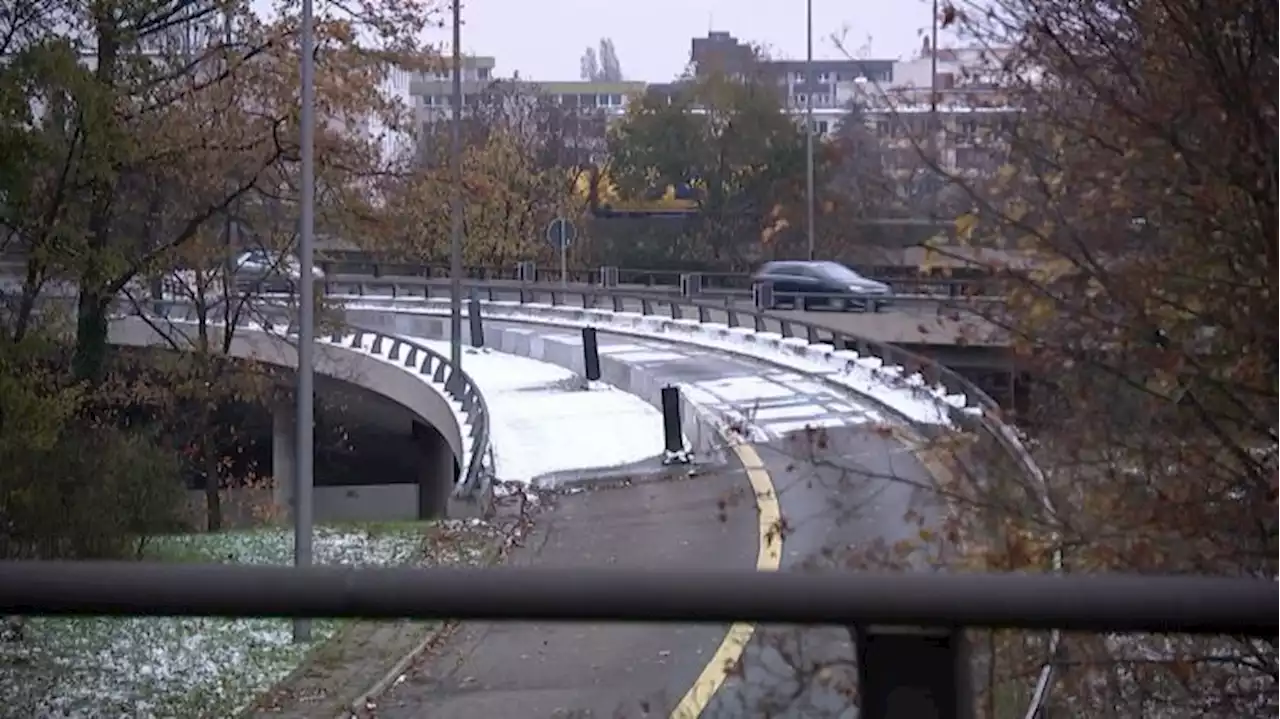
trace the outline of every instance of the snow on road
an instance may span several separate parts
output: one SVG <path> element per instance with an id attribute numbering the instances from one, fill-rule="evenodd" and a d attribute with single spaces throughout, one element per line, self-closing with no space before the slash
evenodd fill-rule
<path id="1" fill-rule="evenodd" d="M 466 348 L 462 365 L 476 384 L 489 407 L 496 476 L 498 480 L 528 482 L 545 475 L 618 467 L 659 456 L 664 452 L 662 414 L 641 398 L 602 383 L 593 382 L 588 390 L 581 389 L 582 377 L 557 365 L 491 350 Z M 447 341 L 407 338 L 447 355 L 450 349 Z"/>

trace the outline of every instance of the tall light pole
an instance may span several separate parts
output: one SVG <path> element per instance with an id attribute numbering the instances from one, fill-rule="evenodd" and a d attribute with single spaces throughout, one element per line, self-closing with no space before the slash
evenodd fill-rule
<path id="1" fill-rule="evenodd" d="M 813 90 L 814 79 L 812 74 L 813 54 L 813 7 L 812 0 L 806 0 L 807 51 L 805 69 L 806 101 L 806 208 L 807 256 L 810 261 L 815 260 L 815 188 L 814 143 Z"/>
<path id="2" fill-rule="evenodd" d="M 295 566 L 308 567 L 312 561 L 313 411 L 314 327 L 314 302 L 313 251 L 315 181 L 314 152 L 314 108 L 315 102 L 314 31 L 313 0 L 302 0 L 301 37 L 301 93 L 300 126 L 301 184 L 299 256 L 299 297 L 298 366 L 297 370 L 294 510 L 295 526 Z M 293 638 L 296 643 L 309 642 L 311 638 L 311 622 L 306 619 L 294 619 Z"/>
<path id="3" fill-rule="evenodd" d="M 938 145 L 939 128 L 937 111 L 938 107 L 938 68 L 937 70 L 939 13 L 938 0 L 932 0 L 932 11 L 930 49 L 931 53 L 930 64 L 931 69 L 930 90 L 930 109 L 928 121 L 929 138 L 928 136 L 929 161 L 933 166 L 934 179 L 938 180 L 938 173 L 936 168 L 940 167 Z M 937 217 L 938 187 L 940 183 L 935 181 L 932 185 L 931 200 L 929 209 L 931 217 Z"/>
<path id="4" fill-rule="evenodd" d="M 450 152 L 451 186 L 450 202 L 451 226 L 450 286 L 451 296 L 450 333 L 450 355 L 453 371 L 450 376 L 453 382 L 459 381 L 462 361 L 462 288 L 461 284 L 462 268 L 463 201 L 462 191 L 461 130 L 463 96 L 460 42 L 460 0 L 452 0 L 452 112 L 450 128 Z"/>

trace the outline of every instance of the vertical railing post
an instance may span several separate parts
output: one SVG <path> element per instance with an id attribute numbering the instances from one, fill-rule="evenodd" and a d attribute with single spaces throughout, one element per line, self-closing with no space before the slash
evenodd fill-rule
<path id="1" fill-rule="evenodd" d="M 702 276 L 697 273 L 682 273 L 679 278 L 679 288 L 681 297 L 693 298 L 701 294 L 702 284 Z"/>
<path id="2" fill-rule="evenodd" d="M 859 719 L 973 719 L 969 658 L 963 631 L 957 628 L 863 626 L 853 629 L 857 646 L 858 683 L 860 700 Z"/>
<path id="3" fill-rule="evenodd" d="M 761 311 L 772 309 L 774 305 L 774 299 L 773 284 L 769 282 L 759 282 L 752 285 L 752 295 L 754 308 Z"/>
<path id="4" fill-rule="evenodd" d="M 537 281 L 536 272 L 536 266 L 534 262 L 530 261 L 522 261 L 517 264 L 517 280 L 522 283 L 534 283 Z"/>
<path id="5" fill-rule="evenodd" d="M 603 266 L 599 268 L 599 283 L 602 287 L 609 288 L 617 287 L 618 283 L 618 267 L 614 266 Z"/>

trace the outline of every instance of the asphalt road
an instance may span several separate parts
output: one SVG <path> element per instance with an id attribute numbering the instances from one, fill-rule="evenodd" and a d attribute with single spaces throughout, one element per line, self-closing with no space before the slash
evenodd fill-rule
<path id="1" fill-rule="evenodd" d="M 600 334 L 601 351 L 622 362 L 642 363 L 665 382 L 683 384 L 715 411 L 750 408 L 765 440 L 756 447 L 774 483 L 786 526 L 781 569 L 795 572 L 823 566 L 856 566 L 858 554 L 915 535 L 917 529 L 903 520 L 908 508 L 927 503 L 927 494 L 911 485 L 930 486 L 931 478 L 903 440 L 872 423 L 884 414 L 800 375 L 757 361 L 663 342 Z M 639 628 L 603 625 L 475 625 L 465 625 L 456 638 L 379 702 L 378 717 L 667 717 L 715 651 L 727 628 L 677 625 Z M 731 471 L 679 482 L 656 482 L 562 497 L 544 520 L 537 546 L 520 552 L 520 561 L 547 566 L 628 566 L 696 569 L 755 566 L 759 525 L 747 482 L 741 471 Z M 708 704 L 702 716 L 840 717 L 854 712 L 846 692 L 852 669 L 818 672 L 815 667 L 852 658 L 848 634 L 842 630 L 800 630 L 763 627 L 747 646 L 741 673 L 730 677 Z M 574 331 L 538 327 L 539 334 L 576 338 Z M 809 422 L 827 427 L 812 439 L 800 427 Z"/>
<path id="2" fill-rule="evenodd" d="M 776 442 L 758 451 L 774 481 L 789 530 L 784 539 L 783 571 L 854 570 L 875 566 L 897 542 L 918 537 L 918 526 L 904 518 L 909 509 L 928 517 L 937 513 L 931 508 L 933 476 L 900 441 L 864 428 L 842 428 L 828 431 L 824 448 L 816 449 L 806 441 Z M 857 716 L 854 700 L 856 689 L 855 652 L 848 627 L 803 628 L 772 625 L 758 627 L 742 658 L 741 670 L 729 677 L 700 716 L 719 719 L 755 716 L 782 719 L 852 719 Z"/>
<path id="3" fill-rule="evenodd" d="M 777 320 L 799 321 L 879 342 L 932 345 L 1003 346 L 1008 340 L 979 314 L 992 305 L 963 304 L 947 300 L 905 301 L 878 312 L 827 310 L 773 310 L 766 313 L 772 320 L 764 329 L 778 331 Z M 679 306 L 682 317 L 697 318 L 699 310 L 688 300 L 667 294 L 652 294 L 638 287 L 631 296 L 624 296 L 619 305 L 611 303 L 609 297 L 588 288 L 566 290 L 543 285 L 523 290 L 524 301 L 582 306 L 588 297 L 597 306 L 642 313 L 647 305 L 651 314 L 671 315 L 673 303 Z M 393 292 L 400 297 L 448 297 L 449 287 L 441 284 L 425 286 L 420 284 L 401 286 L 376 281 L 365 284 L 332 283 L 330 291 L 339 294 L 362 294 L 385 297 Z M 694 301 L 706 307 L 704 316 L 707 321 L 727 323 L 729 308 L 742 312 L 737 319 L 738 324 L 747 325 L 754 321 L 747 313 L 755 310 L 749 299 L 721 296 L 700 298 Z M 486 283 L 478 288 L 482 300 L 521 301 L 522 289 L 512 283 Z M 626 288 L 617 288 L 617 293 L 632 292 Z"/>
<path id="4" fill-rule="evenodd" d="M 800 321 L 879 342 L 894 344 L 1002 346 L 1009 342 L 996 328 L 981 317 L 981 313 L 992 307 L 992 303 L 917 297 L 902 300 L 880 312 L 871 312 L 816 309 L 807 311 L 778 309 L 766 313 L 772 318 Z M 448 281 L 435 280 L 426 285 L 421 278 L 372 278 L 347 276 L 331 279 L 327 286 L 330 294 L 363 294 L 367 296 L 444 297 L 449 293 Z M 649 298 L 650 312 L 670 314 L 672 302 L 681 304 L 686 317 L 696 317 L 697 310 L 670 288 L 621 285 L 612 292 L 631 294 L 619 306 L 624 311 L 639 312 L 644 309 L 643 297 Z M 566 289 L 545 283 L 526 287 L 524 294 L 527 301 L 582 305 L 584 292 L 592 294 L 595 302 L 608 302 L 601 290 L 587 285 L 570 286 Z M 696 302 L 712 306 L 704 312 L 707 320 L 728 323 L 727 307 L 743 312 L 754 311 L 754 306 L 748 297 L 711 292 L 697 297 Z M 521 285 L 515 281 L 497 280 L 477 284 L 482 298 L 517 302 L 521 296 Z M 21 280 L 0 265 L 0 293 L 15 293 L 21 290 Z M 45 296 L 70 296 L 75 294 L 74 282 L 51 282 L 44 289 Z M 738 321 L 750 324 L 750 316 L 741 315 Z M 777 331 L 774 321 L 767 329 Z"/>
<path id="5" fill-rule="evenodd" d="M 465 623 L 450 641 L 378 702 L 378 719 L 478 719 L 491 717 L 626 716 L 658 716 L 691 686 L 724 635 L 725 627 L 697 625 L 536 624 Z M 745 503 L 722 509 L 720 505 L 745 483 L 738 466 L 723 471 L 696 479 L 645 482 L 622 488 L 607 488 L 556 497 L 526 547 L 515 552 L 514 563 L 550 567 L 617 567 L 691 569 L 718 567 L 745 569 L 755 567 L 756 527 L 753 508 Z"/>

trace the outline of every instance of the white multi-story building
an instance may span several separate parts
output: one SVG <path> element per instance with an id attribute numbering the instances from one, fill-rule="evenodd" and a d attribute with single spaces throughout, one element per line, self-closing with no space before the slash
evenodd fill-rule
<path id="1" fill-rule="evenodd" d="M 850 107 L 857 104 L 868 127 L 892 149 L 886 156 L 895 169 L 918 166 L 922 138 L 939 165 L 952 172 L 983 172 L 997 165 L 1002 154 L 993 138 L 1015 109 L 1008 106 L 998 80 L 1006 51 L 983 49 L 940 49 L 935 55 L 926 40 L 918 56 L 904 60 L 882 59 L 816 60 L 812 63 L 793 60 L 758 60 L 754 50 L 726 32 L 712 32 L 691 42 L 691 60 L 695 74 L 714 72 L 743 73 L 751 70 L 777 86 L 783 107 L 802 121 L 811 101 L 815 130 L 821 136 L 833 131 L 850 116 Z M 655 85 L 638 82 L 604 83 L 585 81 L 532 82 L 528 85 L 576 117 L 576 135 L 592 156 L 601 150 L 608 121 L 622 116 L 631 100 L 646 93 L 671 93 L 679 90 L 680 83 Z M 452 73 L 447 60 L 436 71 L 414 75 L 409 85 L 419 127 L 449 118 L 452 101 Z M 463 98 L 478 96 L 498 80 L 494 57 L 463 57 L 461 70 Z M 506 81 L 521 83 L 517 75 Z"/>
<path id="2" fill-rule="evenodd" d="M 473 56 L 462 58 L 461 79 L 464 115 L 467 106 L 502 82 L 528 94 L 516 101 L 527 102 L 534 96 L 561 109 L 564 124 L 560 129 L 566 139 L 565 162 L 578 162 L 598 159 L 603 155 L 608 124 L 623 114 L 632 100 L 644 94 L 649 86 L 642 82 L 555 81 L 549 82 L 529 82 L 521 80 L 516 73 L 507 78 L 500 78 L 495 71 L 496 61 L 494 57 Z M 418 126 L 424 128 L 451 118 L 453 105 L 452 64 L 447 58 L 439 69 L 415 75 L 410 85 Z"/>

